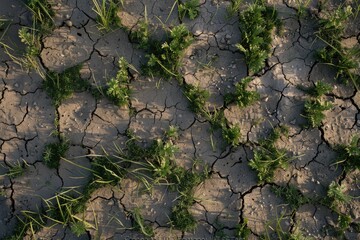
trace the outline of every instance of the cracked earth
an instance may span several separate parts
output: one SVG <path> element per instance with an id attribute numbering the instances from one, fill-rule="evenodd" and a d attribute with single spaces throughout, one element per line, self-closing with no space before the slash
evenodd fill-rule
<path id="1" fill-rule="evenodd" d="M 42 87 L 42 78 L 34 71 L 27 72 L 19 66 L 1 49 L 0 56 L 0 171 L 0 240 L 14 231 L 23 210 L 38 211 L 47 199 L 63 189 L 85 186 L 89 178 L 90 154 L 114 151 L 114 144 L 123 148 L 128 139 L 126 132 L 131 129 L 144 145 L 159 137 L 172 125 L 180 127 L 175 164 L 190 169 L 195 158 L 210 166 L 210 177 L 195 188 L 195 204 L 189 209 L 199 224 L 194 232 L 184 232 L 171 228 L 169 224 L 170 211 L 179 196 L 164 186 L 155 186 L 153 194 L 139 193 L 139 183 L 131 178 L 123 179 L 119 186 L 100 188 L 93 193 L 87 205 L 85 220 L 98 227 L 87 229 L 87 233 L 78 238 L 68 228 L 61 225 L 41 229 L 35 234 L 38 239 L 133 239 L 145 237 L 134 229 L 128 212 L 138 206 L 146 222 L 154 228 L 155 239 L 201 238 L 206 239 L 233 237 L 239 224 L 246 219 L 251 232 L 250 239 L 256 239 L 270 229 L 279 216 L 283 216 L 283 229 L 292 231 L 297 225 L 307 236 L 317 239 L 336 239 L 326 229 L 337 220 L 337 216 L 330 208 L 308 202 L 292 212 L 283 200 L 271 191 L 271 186 L 292 184 L 308 197 L 325 197 L 328 186 L 333 181 L 340 182 L 350 196 L 360 196 L 359 171 L 347 174 L 333 164 L 337 156 L 332 147 L 339 144 L 348 144 L 352 136 L 360 133 L 360 93 L 351 85 L 345 85 L 333 80 L 336 73 L 329 67 L 316 61 L 314 52 L 324 45 L 315 35 L 317 25 L 314 17 L 298 18 L 295 1 L 267 1 L 275 6 L 284 25 L 284 34 L 273 38 L 271 55 L 266 62 L 266 66 L 248 87 L 260 93 L 260 100 L 252 105 L 241 109 L 236 105 L 229 105 L 223 112 L 230 125 L 240 125 L 242 145 L 226 148 L 219 132 L 210 133 L 210 123 L 189 110 L 188 102 L 178 81 L 141 76 L 140 70 L 145 61 L 145 53 L 130 41 L 129 32 L 121 28 L 105 34 L 98 31 L 91 0 L 58 0 L 53 6 L 56 27 L 52 33 L 42 39 L 41 63 L 45 69 L 59 72 L 82 63 L 81 76 L 94 86 L 104 86 L 108 78 L 116 75 L 118 58 L 123 57 L 139 71 L 132 71 L 130 107 L 118 107 L 105 98 L 97 99 L 88 91 L 76 92 L 56 109 Z M 156 26 L 174 26 L 184 23 L 196 39 L 186 51 L 180 70 L 185 84 L 190 84 L 210 90 L 211 96 L 207 103 L 209 107 L 218 108 L 224 105 L 223 96 L 231 90 L 236 82 L 247 76 L 247 68 L 243 56 L 234 45 L 241 40 L 238 17 L 229 18 L 226 11 L 230 1 L 202 0 L 199 17 L 194 20 L 184 18 L 181 22 L 172 1 L 160 0 L 126 0 L 118 14 L 124 27 L 134 29 L 139 20 L 143 19 L 146 7 L 149 21 Z M 266 136 L 277 125 L 288 125 L 290 136 L 281 138 L 278 144 L 296 157 L 287 169 L 277 169 L 273 183 L 258 184 L 257 174 L 247 165 L 253 156 L 253 143 Z M 335 87 L 326 97 L 333 105 L 319 128 L 305 128 L 306 120 L 302 115 L 306 95 L 296 85 L 310 86 L 320 79 Z M 3 40 L 20 48 L 24 47 L 17 36 L 20 26 L 31 26 L 30 14 L 21 0 L 6 1 L 0 0 L 0 16 L 13 20 Z M 61 160 L 59 169 L 49 169 L 43 164 L 42 155 L 46 144 L 58 141 L 53 131 L 58 131 L 68 138 L 71 144 L 65 158 L 78 165 Z M 359 45 L 360 41 L 360 17 L 345 33 L 344 44 Z M 24 160 L 28 166 L 24 174 L 15 178 L 6 177 L 7 167 Z M 360 222 L 360 204 L 357 198 L 343 208 L 355 222 Z M 360 233 L 352 228 L 345 233 L 346 239 L 360 239 Z M 54 124 L 54 118 L 59 122 L 58 128 Z"/>

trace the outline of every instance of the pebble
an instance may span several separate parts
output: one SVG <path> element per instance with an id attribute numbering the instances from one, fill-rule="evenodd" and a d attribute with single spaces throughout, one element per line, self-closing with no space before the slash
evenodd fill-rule
<path id="1" fill-rule="evenodd" d="M 68 27 L 72 27 L 73 25 L 72 21 L 70 20 L 66 20 L 65 23 Z"/>

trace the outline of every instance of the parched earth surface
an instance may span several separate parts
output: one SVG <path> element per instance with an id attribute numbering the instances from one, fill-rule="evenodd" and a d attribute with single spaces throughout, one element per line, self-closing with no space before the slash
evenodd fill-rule
<path id="1" fill-rule="evenodd" d="M 188 100 L 183 93 L 183 84 L 191 84 L 210 91 L 211 96 L 206 105 L 212 109 L 224 106 L 223 95 L 232 91 L 235 83 L 248 75 L 243 54 L 234 46 L 241 41 L 238 16 L 229 17 L 226 9 L 231 1 L 201 0 L 199 16 L 195 20 L 179 19 L 176 3 L 166 0 L 125 0 L 118 14 L 124 27 L 105 33 L 98 30 L 92 0 L 58 0 L 53 4 L 55 27 L 53 32 L 43 37 L 39 61 L 44 69 L 59 72 L 82 63 L 81 76 L 94 86 L 105 86 L 108 79 L 116 75 L 119 57 L 124 57 L 137 71 L 131 70 L 131 94 L 129 106 L 119 108 L 106 98 L 96 98 L 90 91 L 78 91 L 56 108 L 43 88 L 43 79 L 35 72 L 22 68 L 1 49 L 0 62 L 0 239 L 12 235 L 26 211 L 39 212 L 45 207 L 45 199 L 51 199 L 55 194 L 70 188 L 83 189 L 90 177 L 91 154 L 115 153 L 115 146 L 125 149 L 130 129 L 144 146 L 161 137 L 170 125 L 179 127 L 179 137 L 175 143 L 178 148 L 175 160 L 177 165 L 190 169 L 196 160 L 209 167 L 210 176 L 194 189 L 195 202 L 189 210 L 197 222 L 196 230 L 184 232 L 172 227 L 170 219 L 171 209 L 180 197 L 165 185 L 155 185 L 151 193 L 140 191 L 142 185 L 132 176 L 125 177 L 115 186 L 105 186 L 96 190 L 86 204 L 86 210 L 78 216 L 88 222 L 86 233 L 78 237 L 66 225 L 50 223 L 35 233 L 28 232 L 25 239 L 138 239 L 146 237 L 136 228 L 131 212 L 138 208 L 146 223 L 154 229 L 154 239 L 234 239 L 246 219 L 251 239 L 257 239 L 264 234 L 276 239 L 274 231 L 278 221 L 284 232 L 301 231 L 304 236 L 316 239 L 338 239 L 333 229 L 338 223 L 338 213 L 316 201 L 305 203 L 294 210 L 271 189 L 275 186 L 295 185 L 305 197 L 324 198 L 331 182 L 336 181 L 352 199 L 341 207 L 341 212 L 349 216 L 352 223 L 342 236 L 348 239 L 360 239 L 359 228 L 353 227 L 360 222 L 359 183 L 359 171 L 347 173 L 335 165 L 337 154 L 333 148 L 340 144 L 349 144 L 353 135 L 360 134 L 360 93 L 350 84 L 346 85 L 334 80 L 335 70 L 315 60 L 315 52 L 326 45 L 316 37 L 319 13 L 316 1 L 311 1 L 308 15 L 299 18 L 296 1 L 268 1 L 269 5 L 274 5 L 283 24 L 283 35 L 273 37 L 272 50 L 265 67 L 250 84 L 249 88 L 260 93 L 260 100 L 244 109 L 232 104 L 226 107 L 224 115 L 230 125 L 238 124 L 241 130 L 241 145 L 234 147 L 226 146 L 219 131 L 211 132 L 211 125 L 207 120 L 189 110 Z M 146 62 L 146 53 L 131 41 L 129 30 L 136 29 L 137 23 L 145 18 L 145 8 L 149 22 L 161 33 L 162 26 L 171 27 L 184 23 L 194 36 L 194 42 L 186 50 L 180 71 L 183 76 L 182 82 L 141 75 L 141 65 Z M 288 168 L 276 170 L 273 182 L 259 184 L 256 172 L 248 166 L 257 142 L 268 135 L 273 128 L 285 124 L 289 129 L 289 135 L 278 140 L 278 147 L 285 148 L 293 159 Z M 333 105 L 318 128 L 305 127 L 307 120 L 303 116 L 304 103 L 308 96 L 297 85 L 309 86 L 320 80 L 329 83 L 334 89 L 325 97 Z M 0 0 L 0 17 L 11 20 L 8 30 L 1 32 L 1 41 L 17 50 L 25 49 L 18 36 L 20 26 L 31 26 L 31 14 L 22 1 L 16 0 L 8 1 Z M 43 164 L 43 152 L 46 144 L 59 141 L 57 130 L 70 141 L 70 148 L 58 169 L 51 169 Z M 359 15 L 348 27 L 343 38 L 344 44 L 359 45 L 360 19 Z M 15 178 L 8 176 L 9 166 L 26 162 L 25 173 Z M 333 10 L 338 3 L 328 1 L 328 8 Z"/>

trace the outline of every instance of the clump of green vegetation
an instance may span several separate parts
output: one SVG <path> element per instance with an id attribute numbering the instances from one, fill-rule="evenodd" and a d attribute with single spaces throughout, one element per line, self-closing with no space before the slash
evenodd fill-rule
<path id="1" fill-rule="evenodd" d="M 360 169 L 360 136 L 356 135 L 354 135 L 349 145 L 341 145 L 337 147 L 337 150 L 339 154 L 336 164 L 339 165 L 343 166 L 345 171 L 355 170 L 356 169 Z"/>
<path id="2" fill-rule="evenodd" d="M 116 77 L 109 79 L 111 80 L 107 83 L 108 87 L 106 91 L 106 94 L 116 105 L 121 106 L 127 105 L 129 103 L 130 91 L 129 86 L 130 80 L 129 76 L 128 69 L 129 64 L 128 63 L 125 59 L 124 57 L 121 57 L 118 62 L 119 68 L 120 68 L 118 72 L 117 73 Z"/>
<path id="3" fill-rule="evenodd" d="M 312 96 L 306 100 L 304 106 L 304 114 L 303 116 L 308 120 L 309 126 L 313 128 L 321 126 L 322 122 L 322 121 L 325 117 L 324 113 L 323 112 L 332 108 L 332 104 L 327 101 L 323 100 L 323 95 L 331 91 L 332 87 L 329 85 L 321 81 L 319 81 L 315 83 L 313 87 L 307 88 L 300 88 Z"/>
<path id="4" fill-rule="evenodd" d="M 151 47 L 152 44 L 150 42 L 150 30 L 149 23 L 147 18 L 146 7 L 145 10 L 145 18 L 144 20 L 140 20 L 137 25 L 137 29 L 136 30 L 131 32 L 130 37 L 131 39 L 139 44 L 139 48 L 143 49 L 147 49 Z"/>
<path id="5" fill-rule="evenodd" d="M 225 105 L 229 105 L 229 104 L 234 102 L 241 108 L 248 106 L 252 104 L 260 99 L 260 94 L 255 91 L 248 91 L 247 88 L 248 84 L 252 81 L 252 77 L 246 77 L 239 82 L 235 84 L 235 91 L 232 93 L 227 93 L 224 97 L 224 99 Z"/>
<path id="6" fill-rule="evenodd" d="M 306 12 L 307 8 L 311 2 L 311 0 L 296 0 L 297 8 L 297 14 L 299 18 L 306 16 Z"/>
<path id="7" fill-rule="evenodd" d="M 344 32 L 346 25 L 347 20 L 348 20 L 353 13 L 352 12 L 352 8 L 353 7 L 349 6 L 344 7 L 340 5 L 335 11 L 330 11 L 328 12 L 324 11 L 324 12 L 325 17 L 319 20 L 319 31 L 318 33 L 320 37 L 331 44 L 340 39 Z"/>
<path id="8" fill-rule="evenodd" d="M 172 208 L 170 217 L 171 223 L 175 228 L 184 231 L 192 231 L 197 227 L 197 222 L 191 213 L 189 208 L 194 204 L 195 200 L 193 196 L 195 187 L 205 180 L 208 176 L 206 170 L 202 173 L 197 173 L 190 170 L 186 170 L 182 168 L 178 168 L 173 172 L 175 173 L 172 177 L 174 182 L 177 189 L 180 194 L 177 204 Z"/>
<path id="9" fill-rule="evenodd" d="M 321 126 L 322 122 L 322 121 L 325 117 L 325 116 L 323 112 L 332 108 L 332 104 L 326 101 L 324 103 L 321 99 L 317 98 L 314 99 L 310 98 L 305 101 L 304 110 L 304 117 L 308 119 L 309 125 L 310 127 L 315 128 Z"/>
<path id="10" fill-rule="evenodd" d="M 360 65 L 360 49 L 357 45 L 352 48 L 344 48 L 341 44 L 341 40 L 349 18 L 353 15 L 353 10 L 351 6 L 345 6 L 340 5 L 335 11 L 325 12 L 325 17 L 319 20 L 319 26 L 318 37 L 328 45 L 317 52 L 317 54 L 319 61 L 335 68 L 337 72 L 336 78 L 346 83 L 351 81 L 357 90 L 360 78 L 358 71 L 356 72 Z"/>
<path id="11" fill-rule="evenodd" d="M 40 34 L 41 35 L 46 34 L 51 32 L 55 26 L 53 18 L 55 14 L 49 1 L 45 0 L 28 0 L 27 5 L 28 9 L 32 12 L 32 17 L 34 29 L 36 29 Z"/>
<path id="12" fill-rule="evenodd" d="M 27 162 L 24 160 L 20 161 L 18 160 L 14 163 L 6 163 L 6 166 L 3 166 L 3 164 L 0 164 L 0 166 L 4 167 L 8 169 L 8 171 L 6 174 L 2 175 L 0 175 L 0 177 L 5 176 L 9 177 L 9 178 L 13 179 L 17 177 L 22 176 L 25 172 L 28 166 Z M 1 197 L 1 193 L 0 191 L 0 195 Z"/>
<path id="13" fill-rule="evenodd" d="M 108 32 L 114 27 L 119 27 L 121 23 L 120 24 L 120 19 L 117 15 L 117 12 L 119 7 L 119 3 L 113 0 L 92 0 L 94 5 L 93 11 L 97 14 L 97 21 L 99 30 L 103 31 Z"/>
<path id="14" fill-rule="evenodd" d="M 150 225 L 146 224 L 142 216 L 139 208 L 135 208 L 132 212 L 132 214 L 131 215 L 134 221 L 134 225 L 135 229 L 139 231 L 147 237 L 152 237 L 154 236 L 154 232 L 152 227 Z"/>
<path id="15" fill-rule="evenodd" d="M 277 196 L 282 197 L 292 210 L 296 210 L 297 209 L 301 206 L 305 204 L 309 203 L 310 199 L 306 197 L 295 187 L 291 185 L 283 186 L 278 186 L 276 185 L 272 187 L 273 192 L 277 195 Z"/>
<path id="16" fill-rule="evenodd" d="M 239 50 L 245 54 L 245 60 L 248 66 L 248 70 L 251 74 L 259 72 L 265 65 L 265 60 L 270 53 L 270 45 L 272 41 L 272 32 L 274 28 L 280 29 L 281 23 L 277 16 L 277 12 L 274 7 L 270 7 L 265 5 L 264 1 L 256 1 L 256 3 L 249 6 L 245 11 L 241 12 L 239 20 L 240 24 L 240 28 L 242 35 L 242 39 L 240 43 L 236 45 Z"/>
<path id="17" fill-rule="evenodd" d="M 227 10 L 229 17 L 233 17 L 234 15 L 239 13 L 241 5 L 243 4 L 243 0 L 231 0 L 230 3 L 230 4 L 227 8 Z"/>
<path id="18" fill-rule="evenodd" d="M 70 145 L 68 140 L 62 137 L 60 137 L 60 142 L 56 143 L 51 143 L 46 145 L 43 154 L 43 162 L 47 167 L 56 169 L 59 167 L 61 158 L 65 157 L 65 155 L 68 150 Z"/>
<path id="19" fill-rule="evenodd" d="M 236 237 L 239 237 L 241 239 L 248 239 L 249 235 L 251 234 L 251 230 L 250 229 L 247 225 L 248 220 L 246 219 L 244 219 L 243 222 L 239 223 L 236 228 Z"/>
<path id="20" fill-rule="evenodd" d="M 179 70 L 181 60 L 185 49 L 192 43 L 193 39 L 192 34 L 188 30 L 185 25 L 181 24 L 172 28 L 170 31 L 170 35 L 169 39 L 162 43 L 157 42 L 153 42 L 151 48 L 152 52 L 147 55 L 148 60 L 147 64 L 143 68 L 145 74 L 149 76 L 161 76 L 167 78 L 173 77 L 178 78 L 180 77 L 178 70 Z"/>
<path id="21" fill-rule="evenodd" d="M 249 166 L 253 169 L 257 171 L 258 178 L 260 183 L 271 182 L 273 179 L 275 170 L 280 167 L 281 168 L 287 168 L 288 164 L 292 159 L 289 157 L 286 149 L 278 149 L 275 145 L 276 141 L 279 139 L 282 134 L 287 134 L 287 129 L 284 127 L 276 127 L 273 131 L 268 138 L 259 141 L 259 145 L 254 151 L 254 155 L 253 159 L 249 162 Z"/>
<path id="22" fill-rule="evenodd" d="M 352 199 L 352 197 L 351 196 L 344 193 L 344 188 L 340 186 L 337 182 L 333 181 L 332 181 L 328 187 L 327 196 L 330 203 L 331 208 L 336 209 L 340 204 L 344 204 L 349 203 Z"/>
<path id="23" fill-rule="evenodd" d="M 227 142 L 226 143 L 234 147 L 239 145 L 240 143 L 241 130 L 239 126 L 237 125 L 229 127 L 223 127 L 222 132 L 223 139 Z"/>
<path id="24" fill-rule="evenodd" d="M 189 84 L 187 84 L 186 86 L 185 84 L 184 94 L 189 101 L 189 108 L 194 112 L 197 114 L 201 114 L 204 110 L 205 109 L 206 101 L 209 99 L 210 95 L 209 91 L 205 89 L 201 89 L 200 87 Z"/>
<path id="25" fill-rule="evenodd" d="M 178 7 L 179 17 L 181 21 L 185 16 L 187 16 L 189 17 L 189 19 L 194 20 L 199 14 L 199 7 L 200 3 L 199 0 L 186 0 L 183 2 L 184 1 L 179 1 Z"/>
<path id="26" fill-rule="evenodd" d="M 57 107 L 60 106 L 61 102 L 71 96 L 75 91 L 79 91 L 86 90 L 89 85 L 87 81 L 81 78 L 80 70 L 82 66 L 78 65 L 67 69 L 61 73 L 50 71 L 47 73 L 46 78 L 43 82 L 44 89 L 52 100 L 53 104 Z"/>
<path id="27" fill-rule="evenodd" d="M 324 81 L 319 81 L 315 83 L 313 87 L 305 88 L 301 86 L 299 86 L 299 88 L 307 93 L 313 97 L 318 98 L 319 98 L 328 93 L 331 91 L 332 91 L 332 89 L 331 85 L 328 84 L 323 82 Z"/>

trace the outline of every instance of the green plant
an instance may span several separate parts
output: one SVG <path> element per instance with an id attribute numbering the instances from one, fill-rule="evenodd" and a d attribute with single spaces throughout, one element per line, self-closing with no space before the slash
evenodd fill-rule
<path id="1" fill-rule="evenodd" d="M 280 186 L 274 185 L 272 188 L 273 191 L 277 196 L 282 197 L 292 210 L 296 210 L 301 206 L 309 202 L 310 199 L 306 197 L 295 187 L 291 185 L 284 186 Z"/>
<path id="2" fill-rule="evenodd" d="M 319 98 L 328 93 L 332 91 L 332 86 L 328 84 L 323 82 L 324 81 L 318 81 L 313 84 L 315 85 L 307 88 L 299 85 L 298 87 L 299 89 L 304 91 L 308 94 L 312 96 L 312 97 Z"/>
<path id="3" fill-rule="evenodd" d="M 60 138 L 60 142 L 56 143 L 51 143 L 46 145 L 43 154 L 43 162 L 47 167 L 56 169 L 59 167 L 61 158 L 63 158 L 65 155 L 69 148 L 69 141 L 63 138 Z"/>
<path id="4" fill-rule="evenodd" d="M 79 237 L 84 234 L 86 233 L 86 226 L 84 222 L 82 221 L 76 221 L 70 225 L 71 232 L 77 236 L 78 237 Z"/>
<path id="5" fill-rule="evenodd" d="M 254 155 L 253 159 L 249 162 L 249 166 L 253 169 L 257 171 L 258 178 L 260 183 L 271 182 L 273 179 L 275 170 L 280 167 L 281 168 L 287 168 L 288 164 L 292 159 L 287 155 L 287 150 L 283 149 L 279 149 L 275 146 L 275 142 L 280 138 L 281 134 L 287 134 L 287 129 L 283 127 L 275 128 L 268 138 L 259 141 L 259 145 L 254 151 Z"/>
<path id="6" fill-rule="evenodd" d="M 120 19 L 117 15 L 118 8 L 118 3 L 117 3 L 113 0 L 92 0 L 92 1 L 94 5 L 93 11 L 97 14 L 97 21 L 99 30 L 106 31 L 104 32 L 109 32 L 113 27 L 117 27 L 120 26 Z"/>
<path id="7" fill-rule="evenodd" d="M 71 67 L 60 73 L 49 71 L 46 76 L 46 79 L 43 84 L 44 89 L 52 100 L 53 104 L 57 107 L 60 106 L 61 102 L 69 97 L 76 91 L 86 90 L 89 85 L 87 81 L 81 78 L 80 70 L 82 66 L 78 64 L 77 66 Z"/>
<path id="8" fill-rule="evenodd" d="M 224 97 L 224 99 L 225 105 L 229 105 L 230 103 L 235 102 L 238 106 L 242 108 L 250 105 L 256 101 L 260 100 L 260 94 L 255 91 L 248 91 L 247 88 L 248 84 L 252 81 L 252 77 L 246 77 L 239 82 L 235 84 L 235 89 L 234 93 L 227 93 Z"/>
<path id="9" fill-rule="evenodd" d="M 246 219 L 244 219 L 244 221 L 240 223 L 236 226 L 236 237 L 238 237 L 242 239 L 248 239 L 248 237 L 251 233 L 251 231 L 249 227 L 247 225 L 248 220 Z"/>
<path id="10" fill-rule="evenodd" d="M 148 60 L 147 64 L 143 68 L 145 74 L 149 76 L 154 76 L 152 75 L 161 76 L 167 78 L 176 77 L 174 78 L 179 78 L 180 76 L 178 71 L 180 66 L 181 60 L 185 49 L 192 43 L 193 39 L 192 34 L 188 30 L 185 25 L 181 24 L 174 27 L 170 30 L 170 36 L 167 41 L 161 43 L 153 41 L 150 48 L 151 52 L 147 56 Z"/>
<path id="11" fill-rule="evenodd" d="M 227 127 L 222 129 L 222 133 L 223 139 L 227 142 L 225 143 L 229 144 L 234 147 L 239 145 L 240 143 L 241 130 L 239 126 L 237 125 L 229 127 Z"/>
<path id="12" fill-rule="evenodd" d="M 326 101 L 324 103 L 321 99 L 317 98 L 313 99 L 309 98 L 311 99 L 306 99 L 304 107 L 304 114 L 303 116 L 308 120 L 309 124 L 309 126 L 313 128 L 321 126 L 322 122 L 322 121 L 325 117 L 324 113 L 322 112 L 332 108 L 332 104 Z"/>
<path id="13" fill-rule="evenodd" d="M 350 6 L 343 7 L 341 4 L 335 11 L 324 11 L 325 15 L 324 17 L 319 20 L 319 29 L 318 33 L 319 37 L 332 45 L 340 39 L 345 29 L 347 21 L 352 14 L 352 7 Z"/>
<path id="14" fill-rule="evenodd" d="M 331 207 L 336 209 L 336 208 L 339 204 L 343 204 L 348 203 L 352 200 L 352 197 L 351 196 L 344 193 L 344 188 L 340 186 L 337 182 L 333 181 L 332 181 L 328 187 L 327 196 L 328 197 L 331 204 Z"/>
<path id="15" fill-rule="evenodd" d="M 121 57 L 118 62 L 119 68 L 119 70 L 115 78 L 109 79 L 111 80 L 107 83 L 108 87 L 106 91 L 106 94 L 116 105 L 121 106 L 128 104 L 129 100 L 130 91 L 129 86 L 128 86 L 130 82 L 128 70 L 129 65 L 127 61 L 126 61 L 124 57 Z"/>
<path id="16" fill-rule="evenodd" d="M 26 170 L 26 169 L 29 165 L 27 164 L 25 160 L 24 159 L 21 163 L 19 160 L 17 162 L 12 164 L 10 163 L 8 167 L 9 172 L 5 175 L 12 179 L 20 176 L 24 174 Z"/>
<path id="17" fill-rule="evenodd" d="M 351 140 L 350 144 L 348 145 L 341 145 L 337 147 L 337 151 L 339 155 L 337 160 L 336 163 L 337 165 L 341 165 L 344 167 L 345 171 L 347 171 L 355 169 L 360 169 L 360 136 L 356 135 L 354 135 Z"/>
<path id="18" fill-rule="evenodd" d="M 28 9 L 32 12 L 32 18 L 34 27 L 40 34 L 41 35 L 46 34 L 51 32 L 55 26 L 53 18 L 55 14 L 50 3 L 46 0 L 28 0 L 27 5 Z"/>
<path id="19" fill-rule="evenodd" d="M 165 133 L 165 135 L 168 139 L 173 140 L 177 140 L 179 137 L 179 128 L 178 126 L 170 125 L 168 130 Z"/>
<path id="20" fill-rule="evenodd" d="M 298 17 L 300 17 L 300 18 L 305 16 L 306 14 L 306 9 L 309 5 L 311 2 L 311 0 L 296 0 L 297 10 Z"/>
<path id="21" fill-rule="evenodd" d="M 184 93 L 185 97 L 189 100 L 189 108 L 194 112 L 198 114 L 202 113 L 203 112 L 205 108 L 206 102 L 209 98 L 210 96 L 210 92 L 209 94 L 208 90 L 202 89 L 200 87 L 189 84 L 185 85 Z"/>
<path id="22" fill-rule="evenodd" d="M 139 231 L 147 237 L 152 237 L 154 236 L 154 232 L 152 227 L 150 225 L 146 224 L 142 216 L 139 208 L 135 208 L 132 212 L 131 215 L 134 221 L 134 228 Z"/>
<path id="23" fill-rule="evenodd" d="M 249 6 L 245 11 L 241 12 L 239 20 L 240 24 L 240 30 L 242 34 L 242 40 L 236 46 L 241 52 L 245 54 L 245 60 L 248 66 L 248 71 L 251 73 L 256 73 L 262 69 L 265 65 L 265 60 L 270 53 L 270 46 L 272 39 L 271 35 L 274 28 L 280 29 L 281 21 L 277 17 L 277 13 L 274 7 L 265 6 L 265 4 L 261 1 L 257 1 L 256 3 Z"/>
<path id="24" fill-rule="evenodd" d="M 360 79 L 359 73 L 355 73 L 360 66 L 360 48 L 357 46 L 353 46 L 355 47 L 349 49 L 343 48 L 339 42 L 334 40 L 333 44 L 326 42 L 328 46 L 322 49 L 317 52 L 317 57 L 321 63 L 323 63 L 332 67 L 337 71 L 335 78 L 340 80 L 346 83 L 351 82 L 357 90 Z"/>
<path id="25" fill-rule="evenodd" d="M 199 14 L 199 7 L 200 3 L 199 0 L 185 0 L 184 2 L 180 0 L 178 0 L 178 7 L 179 17 L 181 21 L 186 15 L 192 20 L 194 20 Z"/>
<path id="26" fill-rule="evenodd" d="M 233 17 L 234 15 L 239 13 L 241 5 L 243 4 L 243 0 L 231 0 L 230 3 L 230 4 L 227 8 L 227 12 L 229 16 L 229 17 Z"/>
<path id="27" fill-rule="evenodd" d="M 144 19 L 139 21 L 136 27 L 136 30 L 132 31 L 131 30 L 130 38 L 134 41 L 138 42 L 141 49 L 145 49 L 150 48 L 152 44 L 150 42 L 150 32 L 149 23 L 147 15 L 147 9 L 145 5 L 145 14 Z"/>

